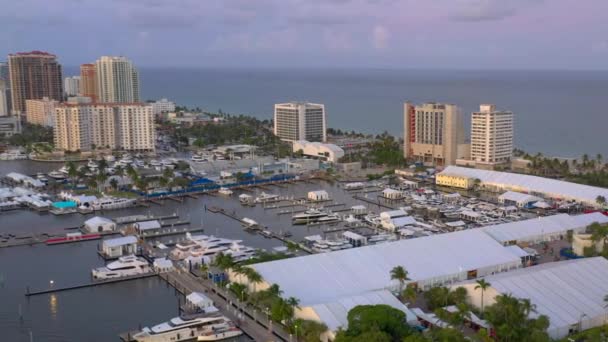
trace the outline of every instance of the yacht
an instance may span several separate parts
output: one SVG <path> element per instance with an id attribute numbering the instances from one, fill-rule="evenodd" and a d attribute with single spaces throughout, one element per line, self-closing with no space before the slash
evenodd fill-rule
<path id="1" fill-rule="evenodd" d="M 320 223 L 334 223 L 340 221 L 340 217 L 336 214 L 329 214 L 326 216 L 318 218 L 317 222 Z"/>
<path id="2" fill-rule="evenodd" d="M 254 200 L 252 196 L 247 194 L 242 194 L 238 196 L 241 204 L 250 204 L 254 203 Z"/>
<path id="3" fill-rule="evenodd" d="M 219 194 L 227 196 L 231 196 L 233 193 L 233 191 L 228 188 L 222 187 L 218 190 L 218 192 Z"/>
<path id="4" fill-rule="evenodd" d="M 136 203 L 135 199 L 124 198 L 110 197 L 103 197 L 92 203 L 93 210 L 107 210 L 127 208 L 132 206 Z"/>
<path id="5" fill-rule="evenodd" d="M 67 175 L 69 172 L 68 168 L 66 167 L 68 166 L 63 166 L 56 172 L 59 172 Z"/>
<path id="6" fill-rule="evenodd" d="M 191 161 L 197 163 L 207 162 L 208 160 L 208 159 L 201 155 L 197 154 L 193 154 L 191 158 Z"/>
<path id="7" fill-rule="evenodd" d="M 137 257 L 134 255 L 122 256 L 116 261 L 111 262 L 104 267 L 97 268 L 92 270 L 92 274 L 93 278 L 102 280 L 116 278 L 131 276 L 147 273 L 151 271 L 150 265 L 145 259 Z"/>
<path id="8" fill-rule="evenodd" d="M 212 326 L 211 330 L 202 334 L 198 336 L 197 341 L 218 341 L 226 339 L 233 338 L 239 336 L 244 333 L 231 322 L 230 323 L 220 324 Z"/>
<path id="9" fill-rule="evenodd" d="M 279 195 L 274 194 L 270 194 L 263 192 L 255 199 L 255 202 L 259 203 L 263 203 L 273 201 L 275 201 L 279 199 Z"/>
<path id="10" fill-rule="evenodd" d="M 104 159 L 108 162 L 113 162 L 117 159 L 112 155 L 107 155 L 103 157 L 105 158 Z"/>
<path id="11" fill-rule="evenodd" d="M 154 167 L 158 167 L 162 166 L 162 163 L 158 160 L 154 159 L 149 162 L 150 166 Z"/>
<path id="12" fill-rule="evenodd" d="M 351 182 L 353 183 L 348 183 L 344 185 L 344 189 L 347 190 L 356 190 L 363 189 L 365 186 L 365 184 L 361 182 Z"/>
<path id="13" fill-rule="evenodd" d="M 42 182 L 46 183 L 48 182 L 48 178 L 42 173 L 37 173 L 36 178 Z"/>
<path id="14" fill-rule="evenodd" d="M 62 172 L 58 171 L 52 171 L 47 175 L 50 177 L 57 180 L 62 180 L 66 178 L 66 174 Z"/>
<path id="15" fill-rule="evenodd" d="M 233 323 L 227 317 L 223 316 L 197 317 L 182 317 L 174 317 L 170 320 L 154 326 L 150 328 L 146 327 L 140 332 L 132 336 L 135 341 L 142 342 L 163 342 L 170 341 L 174 342 L 195 340 L 200 336 L 214 331 L 214 329 L 221 329 Z M 210 339 L 205 341 L 214 341 L 214 339 Z"/>
<path id="16" fill-rule="evenodd" d="M 127 154 L 122 157 L 119 162 L 126 165 L 134 163 L 133 162 L 133 160 L 131 156 Z"/>
<path id="17" fill-rule="evenodd" d="M 202 262 L 207 263 L 212 262 L 216 255 L 220 253 L 232 255 L 233 259 L 238 262 L 248 259 L 254 255 L 257 250 L 243 245 L 241 240 L 233 240 L 203 235 L 189 237 L 186 241 L 178 243 L 170 253 L 169 258 L 173 260 L 191 260 L 194 264 Z"/>
<path id="18" fill-rule="evenodd" d="M 292 216 L 293 225 L 294 224 L 303 224 L 316 222 L 320 219 L 324 217 L 328 216 L 328 213 L 321 211 L 317 209 L 311 208 L 302 213 Z"/>
<path id="19" fill-rule="evenodd" d="M 9 151 L 2 153 L 0 153 L 0 160 L 23 160 L 28 159 L 28 155 L 20 151 L 16 150 L 14 151 Z"/>
<path id="20" fill-rule="evenodd" d="M 98 168 L 98 164 L 94 161 L 95 160 L 89 159 L 87 165 L 90 169 L 94 169 Z"/>

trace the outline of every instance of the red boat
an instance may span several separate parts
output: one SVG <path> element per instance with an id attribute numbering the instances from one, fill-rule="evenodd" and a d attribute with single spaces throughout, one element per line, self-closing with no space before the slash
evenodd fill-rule
<path id="1" fill-rule="evenodd" d="M 52 238 L 45 241 L 46 245 L 52 245 L 56 244 L 69 243 L 83 241 L 100 239 L 102 235 L 98 234 L 91 234 L 73 233 L 69 233 L 64 237 Z"/>

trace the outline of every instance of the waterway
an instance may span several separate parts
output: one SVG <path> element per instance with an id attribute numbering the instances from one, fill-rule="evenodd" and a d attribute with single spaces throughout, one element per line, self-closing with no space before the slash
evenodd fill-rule
<path id="1" fill-rule="evenodd" d="M 156 278 L 145 279 L 26 298 L 24 294 L 28 285 L 32 290 L 47 288 L 52 280 L 57 287 L 90 281 L 90 270 L 105 263 L 96 253 L 99 240 L 78 243 L 50 246 L 42 245 L 15 247 L 0 249 L 0 330 L 7 341 L 30 341 L 30 331 L 35 341 L 117 341 L 119 333 L 165 321 L 177 314 L 178 295 L 161 280 Z M 204 208 L 220 207 L 240 218 L 249 217 L 277 233 L 289 231 L 293 234 L 293 239 L 298 241 L 309 235 L 318 234 L 329 227 L 291 226 L 291 215 L 277 215 L 278 209 L 265 209 L 260 205 L 253 207 L 244 207 L 239 203 L 237 195 L 244 192 L 238 192 L 230 198 L 205 195 L 196 199 L 188 198 L 182 203 L 166 200 L 162 206 L 151 204 L 149 208 L 133 208 L 96 213 L 101 216 L 114 217 L 150 213 L 157 215 L 178 214 L 182 220 L 189 220 L 191 226 L 203 226 L 206 234 L 242 240 L 245 245 L 269 250 L 274 247 L 284 245 L 280 241 L 244 231 L 240 223 L 221 214 L 212 213 Z M 8 232 L 20 235 L 26 235 L 37 232 L 62 232 L 64 228 L 78 226 L 93 215 L 74 214 L 58 216 L 26 210 L 0 212 L 0 233 Z M 292 198 L 304 198 L 309 190 L 327 189 L 336 203 L 345 203 L 345 208 L 358 203 L 349 194 L 336 186 L 324 182 L 311 184 L 301 183 L 284 187 L 271 186 L 267 189 L 256 189 L 248 194 L 256 196 L 265 191 Z M 27 161 L 0 162 L 0 176 L 12 171 L 30 174 L 58 169 L 62 165 Z"/>

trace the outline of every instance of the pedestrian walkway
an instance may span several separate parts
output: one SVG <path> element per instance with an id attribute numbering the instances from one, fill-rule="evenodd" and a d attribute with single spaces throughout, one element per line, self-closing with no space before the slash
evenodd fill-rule
<path id="1" fill-rule="evenodd" d="M 201 279 L 186 271 L 180 270 L 163 274 L 160 276 L 182 294 L 187 295 L 193 292 L 199 292 L 203 293 L 213 300 L 216 307 L 227 317 L 234 321 L 243 332 L 254 340 L 263 342 L 272 341 L 289 341 L 290 337 L 281 327 L 274 324 L 268 319 L 267 315 L 252 308 L 247 307 L 240 302 L 234 295 L 218 287 L 207 280 Z"/>

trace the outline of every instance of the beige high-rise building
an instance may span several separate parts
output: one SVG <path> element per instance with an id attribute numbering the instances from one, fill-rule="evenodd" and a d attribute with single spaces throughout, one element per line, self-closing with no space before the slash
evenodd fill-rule
<path id="1" fill-rule="evenodd" d="M 10 113 L 10 91 L 8 87 L 8 82 L 2 79 L 0 79 L 0 117 L 4 116 L 8 116 Z"/>
<path id="2" fill-rule="evenodd" d="M 61 65 L 57 61 L 55 55 L 46 52 L 36 51 L 26 52 L 11 54 L 8 57 L 12 106 L 13 113 L 23 113 L 25 110 L 25 102 L 29 99 L 41 99 L 45 97 L 55 100 L 61 101 L 63 98 L 63 85 Z"/>
<path id="3" fill-rule="evenodd" d="M 152 106 L 140 104 L 94 103 L 81 103 L 70 102 L 59 105 L 56 109 L 55 136 L 55 147 L 66 151 L 89 150 L 97 147 L 102 148 L 121 149 L 131 151 L 153 151 L 155 147 L 155 135 L 154 118 Z"/>
<path id="4" fill-rule="evenodd" d="M 326 121 L 325 108 L 323 104 L 319 104 L 299 102 L 288 102 L 290 103 L 275 104 L 274 109 L 274 134 L 282 140 L 291 142 L 300 140 L 304 140 L 312 142 L 326 142 Z"/>
<path id="5" fill-rule="evenodd" d="M 409 159 L 413 159 L 430 166 L 442 166 L 455 164 L 456 159 L 468 157 L 467 148 L 465 143 L 464 118 L 459 108 L 454 104 L 427 103 L 418 105 L 407 102 L 404 105 L 404 156 Z"/>
<path id="6" fill-rule="evenodd" d="M 95 62 L 95 68 L 97 84 L 97 101 L 104 103 L 136 103 L 140 101 L 139 77 L 138 72 L 130 60 L 124 57 L 103 56 Z"/>
<path id="7" fill-rule="evenodd" d="M 31 124 L 41 125 L 49 127 L 54 127 L 55 108 L 59 103 L 59 101 L 50 99 L 46 97 L 39 100 L 26 100 L 26 121 Z"/>
<path id="8" fill-rule="evenodd" d="M 512 159 L 513 147 L 514 125 L 514 116 L 512 112 L 508 111 L 497 111 L 495 105 L 491 104 L 481 104 L 479 112 L 472 113 L 471 124 L 471 160 L 478 164 L 485 164 L 492 165 L 508 163 Z"/>
<path id="9" fill-rule="evenodd" d="M 95 64 L 82 64 L 80 67 L 80 95 L 91 98 L 93 102 L 96 102 L 98 93 L 97 87 L 97 83 L 96 68 Z"/>

